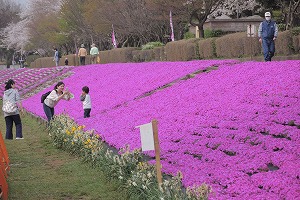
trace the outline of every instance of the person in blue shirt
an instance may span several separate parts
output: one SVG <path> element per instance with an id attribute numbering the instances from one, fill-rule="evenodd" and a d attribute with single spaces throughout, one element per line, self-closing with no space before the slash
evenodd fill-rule
<path id="1" fill-rule="evenodd" d="M 277 25 L 275 21 L 271 20 L 271 14 L 270 12 L 266 12 L 265 15 L 265 19 L 262 23 L 261 21 L 258 31 L 259 42 L 261 42 L 262 43 L 264 58 L 265 61 L 271 61 L 272 57 L 274 56 L 275 50 L 275 41 L 278 35 L 278 29 Z"/>
<path id="2" fill-rule="evenodd" d="M 55 50 L 53 61 L 55 61 L 56 66 L 60 65 L 59 64 L 60 56 L 59 58 L 59 53 L 57 48 L 54 48 L 54 52 Z"/>

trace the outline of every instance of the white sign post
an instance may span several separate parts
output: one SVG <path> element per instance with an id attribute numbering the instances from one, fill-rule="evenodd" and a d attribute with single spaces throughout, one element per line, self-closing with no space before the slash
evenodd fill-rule
<path id="1" fill-rule="evenodd" d="M 141 141 L 142 151 L 156 150 L 155 149 L 154 143 L 153 130 L 152 123 L 148 123 L 146 124 L 145 124 L 138 126 L 140 129 Z"/>
<path id="2" fill-rule="evenodd" d="M 139 128 L 140 128 L 141 142 L 142 147 L 142 151 L 156 150 L 155 151 L 156 164 L 157 180 L 159 185 L 159 189 L 162 182 L 161 164 L 160 161 L 160 149 L 159 144 L 158 133 L 157 120 L 152 120 L 152 122 L 150 123 L 138 126 L 136 127 Z"/>
<path id="3" fill-rule="evenodd" d="M 250 25 L 247 25 L 247 37 L 251 38 L 250 39 L 250 53 L 251 59 L 252 61 L 252 56 L 253 52 L 252 43 L 253 39 L 252 38 L 256 37 L 257 32 L 256 27 L 256 26 L 252 24 L 248 24 Z"/>

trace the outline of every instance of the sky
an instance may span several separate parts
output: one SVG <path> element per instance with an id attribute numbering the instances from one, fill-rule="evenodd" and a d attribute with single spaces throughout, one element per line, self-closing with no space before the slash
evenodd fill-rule
<path id="1" fill-rule="evenodd" d="M 28 0 L 14 0 L 15 2 L 20 4 L 24 6 L 30 1 Z"/>

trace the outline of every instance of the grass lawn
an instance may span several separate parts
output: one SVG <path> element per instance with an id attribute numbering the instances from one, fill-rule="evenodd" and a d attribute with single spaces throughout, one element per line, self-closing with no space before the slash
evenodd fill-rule
<path id="1" fill-rule="evenodd" d="M 64 199 L 68 200 L 73 199 L 103 199 L 107 200 L 126 199 L 126 194 L 124 190 L 120 188 L 119 183 L 106 180 L 105 175 L 98 169 L 92 169 L 87 163 L 83 163 L 80 158 L 75 157 L 64 151 L 54 148 L 51 143 L 50 138 L 45 130 L 45 126 L 30 115 L 26 114 L 21 116 L 23 127 L 23 132 L 24 140 L 5 140 L 5 142 L 10 159 L 10 166 L 11 168 L 8 179 L 9 189 L 9 200 L 17 200 Z M 3 138 L 5 138 L 5 123 L 2 111 L 1 110 L 0 128 Z M 13 126 L 13 133 L 15 138 L 15 126 Z M 0 102 L 2 107 L 2 100 Z"/>

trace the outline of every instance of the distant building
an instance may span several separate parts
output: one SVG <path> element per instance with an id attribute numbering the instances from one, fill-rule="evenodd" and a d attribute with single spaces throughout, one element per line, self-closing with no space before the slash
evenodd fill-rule
<path id="1" fill-rule="evenodd" d="M 247 30 L 247 26 L 251 24 L 252 25 L 256 26 L 257 30 L 259 25 L 263 20 L 263 18 L 257 15 L 235 19 L 231 19 L 231 18 L 225 15 L 221 15 L 221 16 L 214 18 L 208 18 L 204 24 L 204 30 L 208 29 L 211 30 L 221 30 L 225 32 L 246 32 Z M 199 32 L 198 27 L 190 27 L 190 31 L 199 37 Z"/>

